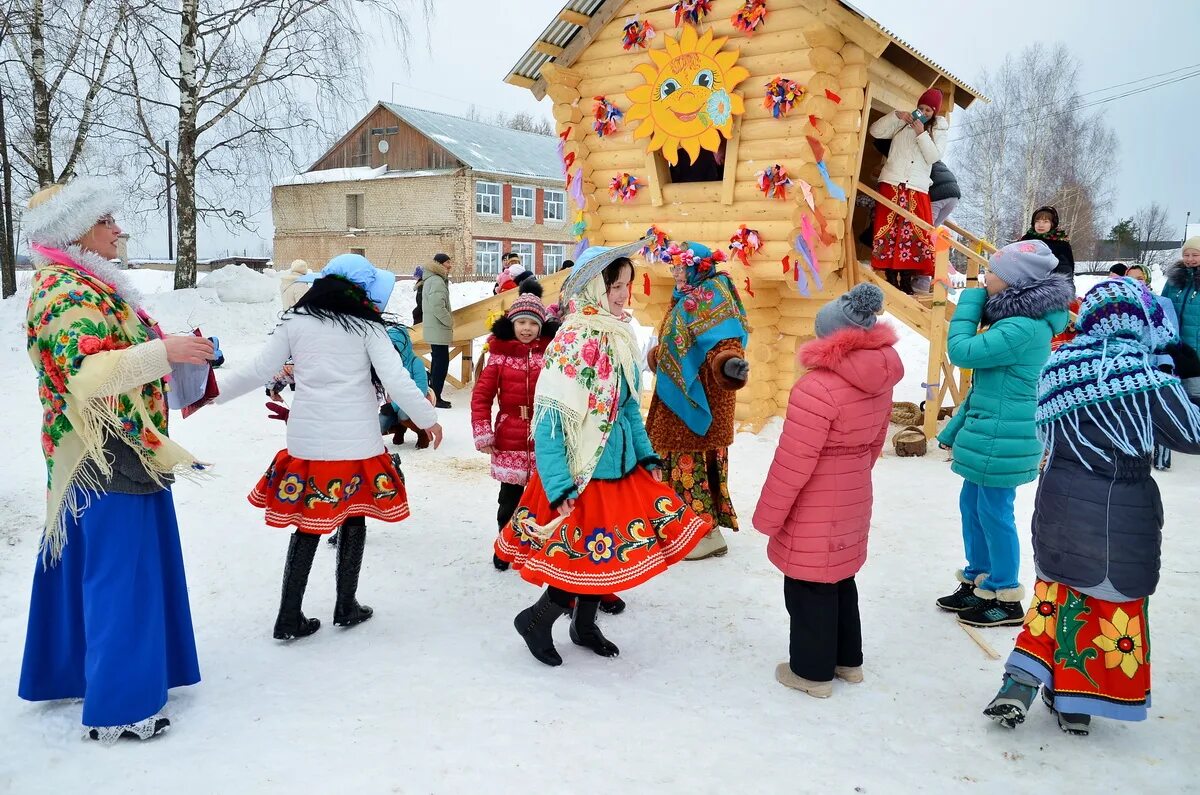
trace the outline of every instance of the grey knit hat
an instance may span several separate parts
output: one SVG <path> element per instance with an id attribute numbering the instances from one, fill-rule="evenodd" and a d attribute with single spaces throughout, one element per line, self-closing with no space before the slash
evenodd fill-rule
<path id="1" fill-rule="evenodd" d="M 827 304 L 818 311 L 815 321 L 815 330 L 818 337 L 825 337 L 844 328 L 854 327 L 869 329 L 876 325 L 878 313 L 883 309 L 884 297 L 882 290 L 873 284 L 861 283 Z"/>
<path id="2" fill-rule="evenodd" d="M 1011 287 L 1024 288 L 1049 277 L 1058 265 L 1058 259 L 1044 242 L 1039 240 L 1028 240 L 1015 242 L 1005 246 L 990 257 L 989 270 Z"/>

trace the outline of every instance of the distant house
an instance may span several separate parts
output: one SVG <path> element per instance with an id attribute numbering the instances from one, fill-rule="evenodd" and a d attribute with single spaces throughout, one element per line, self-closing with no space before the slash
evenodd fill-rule
<path id="1" fill-rule="evenodd" d="M 1149 252 L 1170 251 L 1178 251 L 1184 242 L 1180 240 L 1122 241 L 1113 240 L 1097 240 L 1093 259 L 1100 262 L 1113 262 L 1117 261 L 1132 262 L 1138 258 L 1142 250 Z"/>
<path id="2" fill-rule="evenodd" d="M 456 274 L 497 275 L 502 252 L 518 253 L 527 268 L 541 274 L 559 269 L 573 247 L 557 139 L 381 101 L 308 170 L 273 187 L 274 266 L 283 268 L 296 259 L 306 259 L 314 269 L 339 252 L 364 253 L 375 265 L 406 274 L 441 250 L 454 258 Z"/>

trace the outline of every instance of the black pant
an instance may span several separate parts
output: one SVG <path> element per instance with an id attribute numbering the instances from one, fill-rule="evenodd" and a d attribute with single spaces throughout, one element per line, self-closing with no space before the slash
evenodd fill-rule
<path id="1" fill-rule="evenodd" d="M 431 345 L 431 366 L 429 382 L 430 387 L 434 392 L 437 400 L 442 401 L 442 393 L 448 372 L 449 362 L 449 345 Z"/>
<path id="2" fill-rule="evenodd" d="M 508 525 L 517 508 L 525 486 L 501 482 L 499 491 L 497 516 L 498 526 L 501 530 Z"/>
<path id="3" fill-rule="evenodd" d="M 790 616 L 790 668 L 796 675 L 811 681 L 824 682 L 833 680 L 835 666 L 852 667 L 861 666 L 863 661 L 860 620 L 856 585 L 853 577 L 834 583 L 809 582 L 785 577 L 784 592 L 786 608 Z"/>
<path id="4" fill-rule="evenodd" d="M 569 609 L 573 601 L 576 600 L 583 602 L 599 602 L 601 597 L 597 595 L 578 595 L 552 586 L 548 586 L 548 590 L 551 601 L 555 604 L 565 609 Z"/>
<path id="5" fill-rule="evenodd" d="M 885 277 L 888 283 L 907 294 L 913 294 L 913 289 L 912 282 L 916 272 L 913 270 L 897 270 L 889 269 L 885 271 Z"/>

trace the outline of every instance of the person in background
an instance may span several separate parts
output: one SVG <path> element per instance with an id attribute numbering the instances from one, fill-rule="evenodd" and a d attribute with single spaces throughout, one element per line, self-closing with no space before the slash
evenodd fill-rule
<path id="1" fill-rule="evenodd" d="M 929 194 L 932 166 L 945 155 L 949 126 L 944 116 L 939 115 L 944 96 L 939 90 L 931 88 L 920 96 L 916 111 L 896 111 L 881 118 L 871 125 L 869 134 L 878 139 L 889 139 L 891 143 L 886 162 L 880 174 L 878 188 L 880 194 L 927 223 L 932 224 L 933 218 Z M 934 272 L 934 249 L 932 235 L 879 202 L 875 209 L 872 255 L 872 267 L 883 271 L 889 283 L 909 294 L 914 292 L 913 277 L 932 276 Z"/>
<path id="2" fill-rule="evenodd" d="M 414 326 L 419 325 L 423 322 L 423 307 L 424 270 L 421 266 L 417 266 L 414 271 L 413 276 L 416 281 L 415 290 L 415 305 L 412 316 Z"/>
<path id="3" fill-rule="evenodd" d="M 956 177 L 944 162 L 940 160 L 931 165 L 931 184 L 929 192 L 934 227 L 940 227 L 950 216 L 956 208 L 961 198 L 961 192 Z"/>
<path id="4" fill-rule="evenodd" d="M 279 276 L 282 308 L 286 310 L 291 308 L 308 289 L 308 284 L 296 280 L 309 273 L 309 266 L 305 260 L 297 259 L 292 262 L 288 270 L 284 272 Z"/>
<path id="5" fill-rule="evenodd" d="M 1054 272 L 1064 276 L 1071 282 L 1072 289 L 1074 290 L 1075 261 L 1067 232 L 1060 227 L 1058 211 L 1053 207 L 1045 206 L 1036 209 L 1031 218 L 1030 227 L 1020 240 L 1040 240 L 1048 246 L 1059 262 Z"/>
<path id="6" fill-rule="evenodd" d="M 1124 277 L 1127 272 L 1127 266 L 1123 263 L 1113 263 L 1108 272 L 1108 277 Z"/>
<path id="7" fill-rule="evenodd" d="M 563 263 L 561 267 L 562 270 L 569 270 L 575 266 L 574 260 L 567 259 Z"/>
<path id="8" fill-rule="evenodd" d="M 1194 350 L 1200 350 L 1200 236 L 1195 236 L 1184 242 L 1181 259 L 1167 269 L 1165 285 L 1159 299 L 1182 342 Z M 1155 467 L 1161 470 L 1169 469 L 1171 464 L 1171 452 L 1168 447 L 1155 446 Z"/>
<path id="9" fill-rule="evenodd" d="M 449 286 L 449 276 L 452 265 L 450 255 L 439 253 L 434 256 L 433 261 L 425 266 L 423 310 L 423 339 L 431 347 L 430 387 L 435 395 L 437 409 L 451 409 L 451 404 L 442 397 L 449 366 L 449 346 L 453 338 L 454 321 L 450 303 Z"/>

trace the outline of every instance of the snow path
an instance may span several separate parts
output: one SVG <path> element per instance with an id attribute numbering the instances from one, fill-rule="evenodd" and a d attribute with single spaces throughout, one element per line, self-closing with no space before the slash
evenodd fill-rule
<path id="1" fill-rule="evenodd" d="M 1098 721 L 1090 738 L 1064 736 L 1040 703 L 1017 732 L 1002 730 L 979 715 L 999 684 L 1002 663 L 990 661 L 932 600 L 955 587 L 951 572 L 962 563 L 957 508 L 959 481 L 936 450 L 924 459 L 897 459 L 889 449 L 876 470 L 875 516 L 869 561 L 859 577 L 867 675 L 863 685 L 835 684 L 834 698 L 820 702 L 776 684 L 773 667 L 786 657 L 788 630 L 781 580 L 749 522 L 779 429 L 739 437 L 732 451 L 732 494 L 745 526 L 724 559 L 684 564 L 628 595 L 629 611 L 601 622 L 622 656 L 608 661 L 570 644 L 564 620 L 555 629 L 565 665 L 551 670 L 532 660 L 510 622 L 537 593 L 512 573 L 496 573 L 490 563 L 496 488 L 469 438 L 468 393 L 449 393 L 455 407 L 443 414 L 448 440 L 438 452 L 401 448 L 414 517 L 396 526 L 371 522 L 360 597 L 377 610 L 373 621 L 348 631 L 332 627 L 334 551 L 321 546 L 304 607 L 324 623 L 316 636 L 286 645 L 270 639 L 288 533 L 266 528 L 244 497 L 283 440 L 283 425 L 267 420 L 259 396 L 173 421 L 172 437 L 217 466 L 215 481 L 176 488 L 203 682 L 174 692 L 166 709 L 175 721 L 168 736 L 149 744 L 102 748 L 80 741 L 78 704 L 31 705 L 15 697 L 43 501 L 36 394 L 24 348 L 24 298 L 0 303 L 0 401 L 8 430 L 0 471 L 0 793 L 168 791 L 173 793 L 272 792 L 458 793 L 463 792 L 728 792 L 739 786 L 763 793 L 920 791 L 1049 792 L 1152 775 L 1157 791 L 1194 789 L 1194 753 L 1200 742 L 1200 641 L 1186 607 L 1197 600 L 1199 461 L 1177 456 L 1174 470 L 1159 478 L 1167 513 L 1163 576 L 1154 611 L 1154 707 L 1144 725 Z M 169 331 L 198 321 L 235 363 L 254 352 L 279 309 L 275 304 L 221 304 L 210 291 L 152 295 L 149 304 Z M 902 329 L 910 374 L 897 398 L 918 400 L 924 365 L 920 345 Z M 1019 527 L 1025 528 L 1024 580 L 1032 573 L 1027 536 L 1034 488 L 1018 492 Z M 1006 656 L 1017 630 L 984 630 L 985 639 Z M 135 273 L 147 293 L 168 288 L 169 274 Z M 392 309 L 412 297 L 403 284 Z M 456 288 L 456 306 L 474 288 Z"/>

